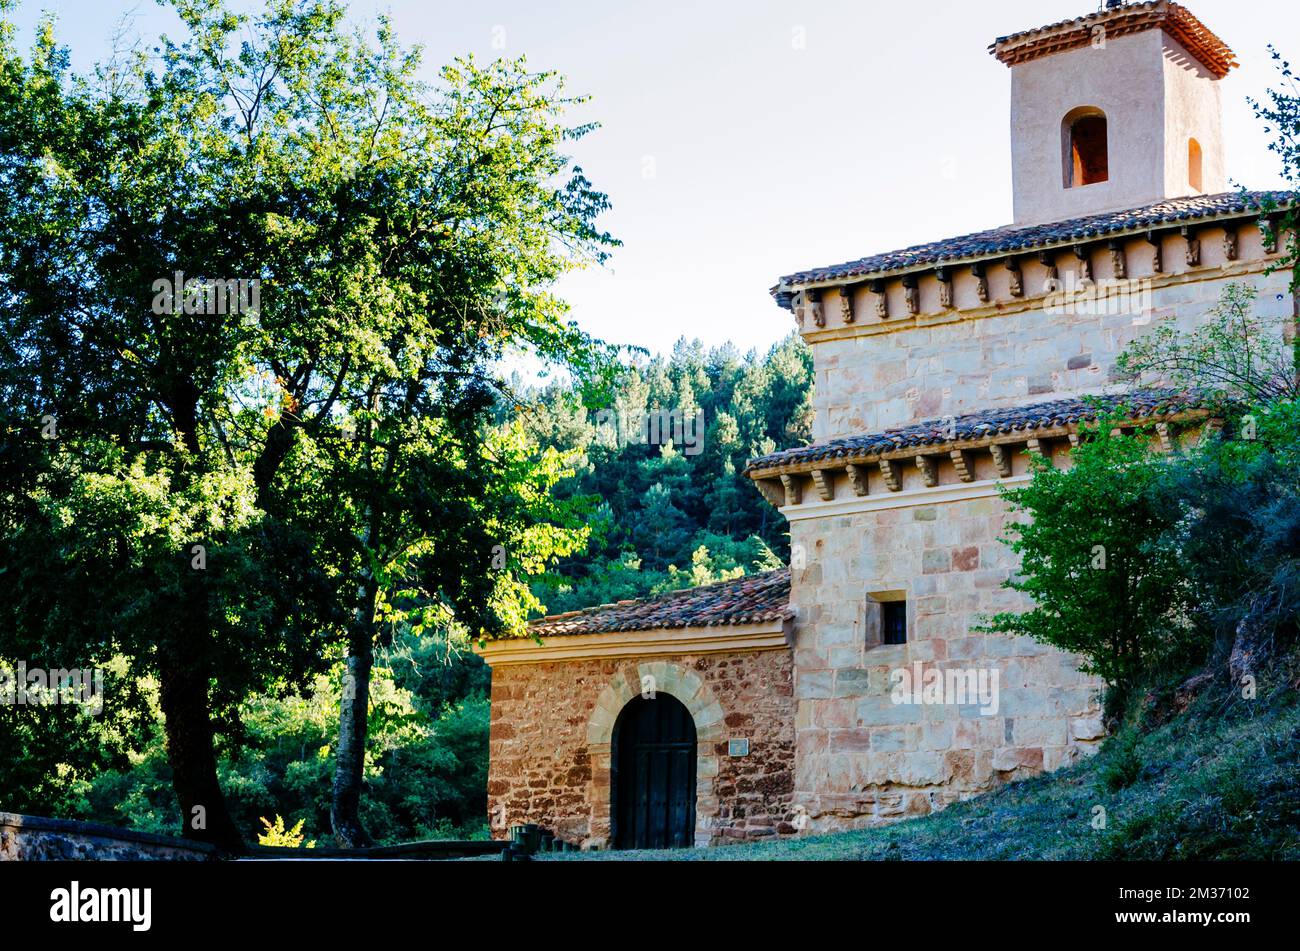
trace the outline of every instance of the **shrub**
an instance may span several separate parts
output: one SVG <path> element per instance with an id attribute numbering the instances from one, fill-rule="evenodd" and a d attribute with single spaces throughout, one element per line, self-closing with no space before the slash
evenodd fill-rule
<path id="1" fill-rule="evenodd" d="M 1110 738 L 1099 761 L 1096 778 L 1108 792 L 1114 793 L 1133 785 L 1140 777 L 1144 762 L 1139 753 L 1139 742 L 1137 734 L 1131 730 L 1126 730 Z"/>
<path id="2" fill-rule="evenodd" d="M 1202 634 L 1187 622 L 1189 605 L 1195 598 L 1174 539 L 1182 518 L 1169 464 L 1151 454 L 1146 437 L 1110 433 L 1115 420 L 1102 419 L 1073 452 L 1073 466 L 1062 470 L 1038 461 L 1030 484 L 1003 491 L 1014 511 L 1030 518 L 1010 524 L 1006 541 L 1021 560 L 1021 573 L 1005 583 L 1034 600 L 1030 611 L 999 613 L 982 626 L 986 630 L 1030 637 L 1084 657 L 1083 671 L 1100 676 L 1108 685 L 1107 706 L 1112 715 L 1140 681 L 1164 665 L 1180 665 L 1205 653 Z"/>
<path id="3" fill-rule="evenodd" d="M 304 836 L 301 832 L 305 821 L 300 819 L 291 829 L 286 829 L 284 817 L 277 815 L 274 823 L 261 816 L 259 820 L 265 829 L 258 836 L 258 844 L 264 846 L 276 847 L 299 848 L 304 847 Z M 314 849 L 316 844 L 314 840 L 305 843 L 306 849 Z"/>

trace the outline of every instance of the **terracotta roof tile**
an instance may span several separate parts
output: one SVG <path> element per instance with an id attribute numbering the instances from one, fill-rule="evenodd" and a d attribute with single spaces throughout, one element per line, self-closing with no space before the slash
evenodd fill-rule
<path id="1" fill-rule="evenodd" d="M 990 52 L 1006 65 L 1011 66 L 1066 50 L 1084 47 L 1094 42 L 1097 30 L 1102 29 L 1107 40 L 1156 28 L 1165 30 L 1216 77 L 1221 79 L 1238 64 L 1234 52 L 1186 7 L 1168 0 L 1148 0 L 1148 2 L 1126 3 L 1083 16 L 998 38 L 990 47 Z"/>
<path id="2" fill-rule="evenodd" d="M 869 276 L 1004 253 L 1021 252 L 1052 245 L 1223 215 L 1262 211 L 1275 205 L 1286 205 L 1294 198 L 1293 192 L 1233 192 L 1168 200 L 1138 208 L 1031 226 L 1008 226 L 863 258 L 855 261 L 794 273 L 781 279 L 781 284 L 772 291 L 788 307 L 789 289 L 795 286 Z"/>
<path id="3" fill-rule="evenodd" d="M 1034 431 L 1096 420 L 1099 408 L 1105 412 L 1122 406 L 1133 420 L 1154 419 L 1208 406 L 1210 401 L 1201 396 L 1168 390 L 1148 390 L 1121 395 L 1083 396 L 1022 406 L 986 410 L 965 415 L 921 422 L 905 427 L 836 440 L 823 444 L 791 449 L 750 460 L 745 472 L 749 474 L 804 463 L 835 459 L 868 457 L 914 447 L 955 443 L 1003 434 Z"/>
<path id="4" fill-rule="evenodd" d="M 701 587 L 671 592 L 647 598 L 620 602 L 535 620 L 529 624 L 529 633 L 539 636 L 561 636 L 613 632 L 735 625 L 782 620 L 793 616 L 789 605 L 790 589 L 790 571 L 784 568 Z"/>

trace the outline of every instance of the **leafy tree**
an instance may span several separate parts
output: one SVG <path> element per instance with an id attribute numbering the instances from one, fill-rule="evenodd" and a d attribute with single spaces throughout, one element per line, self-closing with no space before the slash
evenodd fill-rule
<path id="1" fill-rule="evenodd" d="M 241 840 L 218 783 L 216 737 L 240 738 L 239 702 L 252 693 L 305 684 L 323 668 L 329 640 L 345 642 L 349 666 L 335 781 L 336 835 L 347 844 L 367 841 L 359 816 L 373 643 L 409 614 L 490 634 L 515 631 L 534 602 L 522 578 L 583 539 L 575 509 L 551 505 L 547 489 L 563 472 L 553 457 L 537 463 L 518 431 L 487 435 L 499 386 L 493 363 L 512 347 L 567 363 L 580 379 L 598 371 L 606 354 L 572 326 L 547 288 L 565 269 L 602 258 L 613 241 L 594 225 L 607 201 L 559 151 L 587 129 L 564 126 L 566 99 L 556 78 L 515 63 L 453 63 L 435 89 L 418 82 L 419 54 L 400 47 L 383 19 L 374 42 L 344 32 L 339 3 L 274 0 L 255 18 L 231 13 L 220 0 L 174 0 L 188 37 L 162 41 L 157 65 L 141 57 L 88 78 L 72 76 L 47 20 L 27 62 L 12 49 L 13 25 L 0 24 L 0 385 L 0 580 L 7 654 L 57 644 L 86 658 L 121 652 L 156 669 L 173 778 L 186 833 L 237 848 Z M 257 280 L 260 293 L 251 306 L 212 306 L 227 279 Z M 180 272 L 193 276 L 161 299 L 157 283 Z"/>
<path id="2" fill-rule="evenodd" d="M 1196 602 L 1174 540 L 1183 516 L 1167 464 L 1153 455 L 1145 435 L 1111 434 L 1121 412 L 1111 419 L 1103 418 L 1072 453 L 1072 466 L 1058 470 L 1039 460 L 1029 484 L 1003 492 L 1014 511 L 1026 516 L 1009 525 L 1007 543 L 1020 559 L 1020 570 L 1005 586 L 1029 596 L 1034 603 L 1028 611 L 997 613 L 984 629 L 1010 635 L 1024 635 L 1084 657 L 1083 671 L 1099 676 L 1108 684 L 1107 711 L 1118 712 L 1135 686 L 1158 667 L 1180 665 L 1204 646 L 1189 628 L 1188 608 Z"/>

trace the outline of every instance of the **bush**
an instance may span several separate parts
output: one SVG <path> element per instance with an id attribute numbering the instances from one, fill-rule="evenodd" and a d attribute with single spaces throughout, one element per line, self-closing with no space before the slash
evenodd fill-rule
<path id="1" fill-rule="evenodd" d="M 1097 779 L 1108 792 L 1114 793 L 1133 785 L 1140 777 L 1144 764 L 1139 752 L 1139 738 L 1133 730 L 1125 730 L 1108 740 L 1100 759 L 1097 771 Z"/>
<path id="2" fill-rule="evenodd" d="M 1222 655 L 1238 642 L 1254 653 L 1254 661 L 1276 653 L 1295 641 L 1300 620 L 1300 422 L 1300 403 L 1285 401 L 1254 408 L 1237 421 L 1238 438 L 1220 440 L 1180 465 L 1175 488 L 1189 517 L 1179 542 L 1193 583 L 1203 595 L 1198 619 L 1213 633 Z"/>
<path id="3" fill-rule="evenodd" d="M 271 847 L 300 848 L 304 847 L 304 836 L 301 831 L 305 820 L 299 820 L 291 829 L 286 829 L 285 821 L 282 816 L 277 815 L 273 823 L 264 817 L 259 818 L 265 830 L 257 836 L 259 845 Z M 305 848 L 314 849 L 316 844 L 314 840 L 305 842 Z"/>

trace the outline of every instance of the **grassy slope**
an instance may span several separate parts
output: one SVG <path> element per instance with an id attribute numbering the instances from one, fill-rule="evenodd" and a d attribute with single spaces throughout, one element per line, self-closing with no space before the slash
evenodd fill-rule
<path id="1" fill-rule="evenodd" d="M 876 829 L 717 848 L 656 852 L 587 853 L 583 858 L 679 860 L 734 860 L 1277 859 L 1300 859 L 1300 707 L 1295 690 L 1282 687 L 1270 697 L 1248 701 L 1202 696 L 1187 712 L 1164 725 L 1141 732 L 1129 729 L 1109 741 L 1097 757 L 1056 773 L 1013 784 L 928 817 Z M 1106 829 L 1092 829 L 1095 806 L 1106 808 Z"/>

